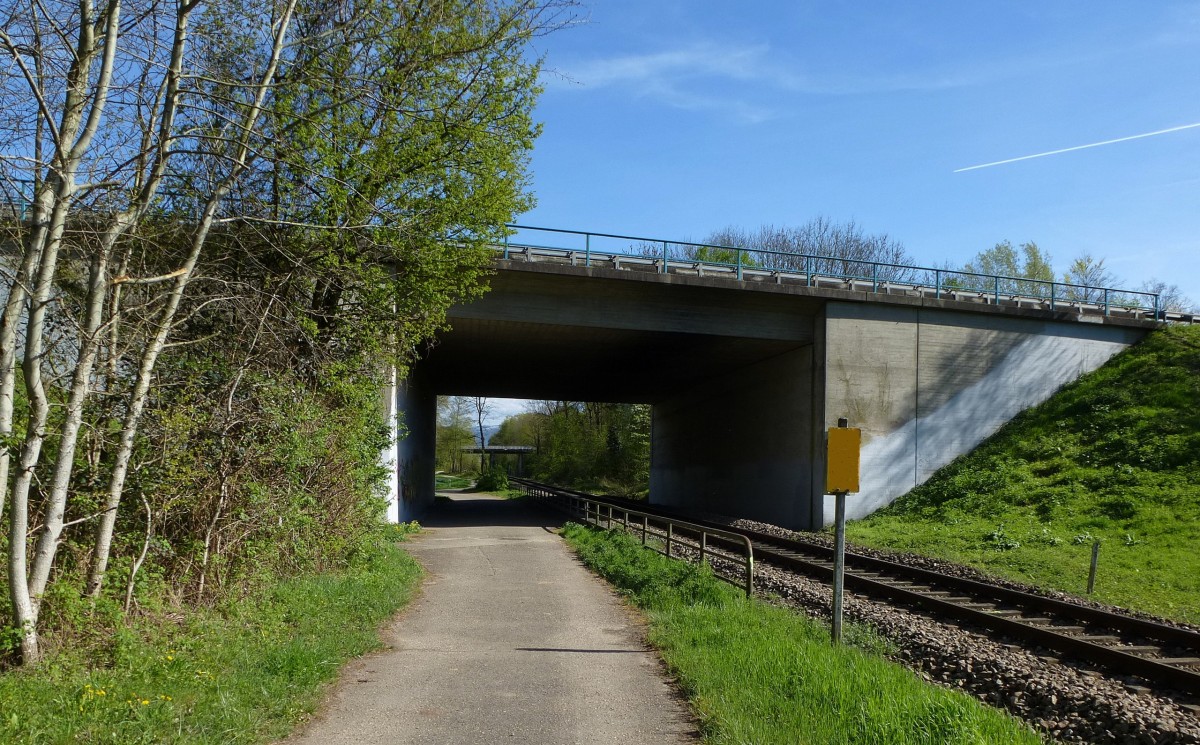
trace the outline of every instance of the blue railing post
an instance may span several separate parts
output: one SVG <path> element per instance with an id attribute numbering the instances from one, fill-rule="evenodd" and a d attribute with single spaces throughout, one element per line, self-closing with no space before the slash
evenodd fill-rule
<path id="1" fill-rule="evenodd" d="M 994 275 L 994 304 L 999 305 L 999 277 Z"/>
<path id="2" fill-rule="evenodd" d="M 805 264 L 806 286 L 812 286 L 812 256 L 805 256 Z"/>
<path id="3" fill-rule="evenodd" d="M 590 268 L 590 233 L 585 235 L 585 266 Z"/>
<path id="4" fill-rule="evenodd" d="M 1161 299 L 1159 294 L 1154 294 L 1153 298 L 1154 298 L 1153 306 L 1154 312 L 1154 319 L 1157 320 L 1159 319 L 1160 309 L 1160 301 Z"/>
<path id="5" fill-rule="evenodd" d="M 1109 313 L 1109 300 L 1110 302 L 1109 289 L 1104 287 L 1104 300 L 1103 298 L 1104 308 L 1103 315 L 1108 317 Z"/>
<path id="6" fill-rule="evenodd" d="M 742 251 L 739 247 L 736 251 L 736 278 L 741 281 L 742 278 Z"/>
<path id="7" fill-rule="evenodd" d="M 661 273 L 667 273 L 668 270 L 667 266 L 668 258 L 668 245 L 667 241 L 663 241 L 663 259 L 662 264 Z"/>
<path id="8" fill-rule="evenodd" d="M 506 228 L 504 236 L 504 242 L 503 259 L 508 261 L 509 257 L 509 234 Z"/>
<path id="9" fill-rule="evenodd" d="M 872 263 L 873 270 L 873 274 L 872 278 L 873 282 L 873 293 L 878 293 L 878 273 L 879 263 Z"/>
<path id="10" fill-rule="evenodd" d="M 940 299 L 941 283 L 941 269 L 935 269 L 935 299 Z"/>
<path id="11" fill-rule="evenodd" d="M 1052 282 L 1050 284 L 1050 309 L 1053 311 L 1056 307 L 1056 283 Z"/>

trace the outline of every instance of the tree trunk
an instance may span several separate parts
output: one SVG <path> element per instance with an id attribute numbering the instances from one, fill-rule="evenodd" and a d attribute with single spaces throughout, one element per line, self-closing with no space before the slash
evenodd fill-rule
<path id="1" fill-rule="evenodd" d="M 274 79 L 297 0 L 290 0 L 276 25 L 271 56 L 261 78 L 256 84 L 255 98 L 242 121 L 238 122 L 239 139 L 230 169 L 209 198 L 193 235 L 187 259 L 178 276 L 154 327 L 154 335 L 142 354 L 136 380 L 123 423 L 102 516 L 97 524 L 95 549 L 85 592 L 89 597 L 97 597 L 101 589 L 111 549 L 113 531 L 140 421 L 145 405 L 155 364 L 164 347 L 186 288 L 190 281 L 215 219 L 216 211 L 242 174 L 250 157 L 252 137 L 268 91 Z"/>

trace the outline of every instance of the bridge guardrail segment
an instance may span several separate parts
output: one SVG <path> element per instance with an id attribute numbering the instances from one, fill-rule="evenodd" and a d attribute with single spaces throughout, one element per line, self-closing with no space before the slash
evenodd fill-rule
<path id="1" fill-rule="evenodd" d="M 557 261 L 577 266 L 606 266 L 621 270 L 637 270 L 700 276 L 724 276 L 740 281 L 751 280 L 887 294 L 901 293 L 957 301 L 1055 310 L 1072 309 L 1082 315 L 1120 315 L 1128 318 L 1196 322 L 1195 315 L 1163 311 L 1159 294 L 1153 293 L 944 269 L 718 245 L 512 224 L 507 227 L 515 231 L 532 231 L 584 241 L 583 248 L 541 245 L 508 237 L 494 248 L 508 261 L 518 255 L 527 261 Z M 633 242 L 619 250 L 595 248 L 592 243 L 597 240 Z"/>
<path id="2" fill-rule="evenodd" d="M 536 498 L 553 501 L 566 508 L 567 513 L 582 517 L 586 523 L 612 530 L 619 514 L 622 528 L 630 532 L 640 532 L 642 546 L 648 546 L 648 537 L 657 529 L 661 529 L 665 537 L 664 555 L 673 559 L 673 545 L 681 545 L 699 551 L 698 562 L 702 564 L 709 555 L 741 565 L 744 572 L 744 581 L 740 586 L 748 597 L 753 596 L 754 552 L 750 538 L 737 533 L 643 512 L 590 499 L 582 492 L 549 488 L 544 485 L 524 479 L 511 479 L 527 494 Z M 717 554 L 709 545 L 710 537 L 738 546 L 745 552 L 740 555 L 725 553 Z M 684 538 L 688 534 L 698 537 L 693 544 Z M 630 517 L 641 518 L 640 525 L 631 524 Z"/>

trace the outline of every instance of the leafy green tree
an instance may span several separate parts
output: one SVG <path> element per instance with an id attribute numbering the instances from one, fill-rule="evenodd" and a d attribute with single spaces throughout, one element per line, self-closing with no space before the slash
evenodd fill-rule
<path id="1" fill-rule="evenodd" d="M 531 199 L 525 174 L 529 149 L 538 130 L 532 119 L 538 61 L 527 54 L 530 40 L 558 25 L 565 5 L 554 0 L 444 0 L 432 3 L 356 0 L 333 4 L 296 0 L 211 0 L 147 5 L 123 16 L 120 0 L 15 4 L 6 18 L 0 48 L 11 75 L 0 76 L 0 96 L 9 115 L 0 126 L 0 180 L 34 184 L 32 220 L 4 225 L 6 244 L 20 249 L 0 322 L 0 502 L 6 508 L 9 593 L 23 663 L 37 662 L 39 618 L 49 583 L 88 575 L 83 592 L 99 600 L 113 551 L 147 551 L 127 536 L 150 536 L 169 510 L 145 497 L 145 527 L 129 524 L 128 497 L 148 484 L 175 484 L 179 472 L 162 457 L 166 432 L 206 439 L 223 478 L 205 481 L 202 515 L 171 538 L 202 565 L 217 552 L 227 567 L 250 558 L 251 542 L 221 540 L 234 515 L 256 515 L 268 489 L 283 489 L 298 526 L 326 507 L 344 535 L 354 534 L 375 501 L 357 465 L 326 469 L 354 487 L 355 506 L 324 504 L 303 488 L 333 488 L 307 476 L 349 430 L 300 441 L 275 435 L 298 425 L 274 405 L 290 396 L 299 402 L 293 414 L 323 418 L 344 405 L 361 414 L 364 389 L 377 395 L 389 362 L 403 369 L 445 320 L 446 307 L 481 292 L 488 256 L 486 246 Z M 242 436 L 322 447 L 257 458 Z M 371 447 L 381 445 L 378 417 L 354 415 L 342 422 Z M 91 566 L 58 567 L 60 554 Z M 181 424 L 172 412 L 178 407 L 191 414 Z M 160 480 L 143 478 L 160 465 Z"/>
<path id="2" fill-rule="evenodd" d="M 1055 276 L 1051 263 L 1051 257 L 1040 249 L 1035 242 L 1026 242 L 1015 248 L 1010 241 L 1006 240 L 978 254 L 962 268 L 964 272 L 983 275 L 994 275 L 1011 279 L 1000 281 L 999 292 L 1039 297 L 1049 297 L 1049 283 L 1055 282 Z M 972 283 L 980 282 L 980 278 L 969 278 Z M 992 290 L 992 286 L 980 286 L 986 290 Z"/>
<path id="3" fill-rule="evenodd" d="M 648 488 L 650 444 L 650 409 L 649 405 L 586 402 L 545 401 L 536 403 L 534 410 L 506 419 L 491 440 L 492 444 L 528 445 L 537 448 L 529 461 L 530 470 L 537 478 L 559 484 L 631 495 L 644 494 Z"/>
<path id="4" fill-rule="evenodd" d="M 436 460 L 437 468 L 453 473 L 464 473 L 467 469 L 464 462 L 463 448 L 472 446 L 475 442 L 471 415 L 472 405 L 472 397 L 453 396 L 438 398 L 438 415 L 436 439 Z"/>

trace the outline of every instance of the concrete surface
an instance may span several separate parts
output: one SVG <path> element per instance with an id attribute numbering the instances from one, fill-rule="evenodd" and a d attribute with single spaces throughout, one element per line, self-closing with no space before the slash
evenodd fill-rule
<path id="1" fill-rule="evenodd" d="M 859 493 L 847 499 L 847 517 L 864 517 L 920 484 L 959 455 L 969 452 L 1020 412 L 1047 399 L 1062 386 L 1095 369 L 1145 335 L 1141 329 L 1113 325 L 1037 320 L 1026 318 L 864 304 L 831 303 L 826 307 L 824 428 L 835 426 L 838 417 L 845 416 L 864 432 Z M 833 522 L 833 499 L 824 500 L 823 524 Z"/>
<path id="2" fill-rule="evenodd" d="M 606 584 L 589 573 L 550 529 L 560 518 L 521 503 L 459 494 L 449 504 L 439 503 L 424 523 L 430 528 L 408 546 L 429 572 L 422 594 L 385 632 L 390 649 L 348 665 L 320 714 L 300 735 L 286 742 L 312 745 L 420 743 L 447 745 L 503 742 L 541 744 L 595 743 L 614 744 L 696 742 L 695 726 L 683 702 L 665 679 L 658 658 L 645 647 L 637 621 Z"/>
<path id="3" fill-rule="evenodd" d="M 408 383 L 397 388 L 396 406 L 408 430 L 385 460 L 397 463 L 396 519 L 420 519 L 433 500 L 436 395 L 479 395 L 537 399 L 652 403 L 651 501 L 761 519 L 794 528 L 814 528 L 829 523 L 832 502 L 823 495 L 824 431 L 844 415 L 864 431 L 863 492 L 849 501 L 849 515 L 861 518 L 926 480 L 935 470 L 971 449 L 1013 417 L 1144 336 L 1153 323 L 1079 315 L 1067 309 L 1053 311 L 767 283 L 733 283 L 723 279 L 547 264 L 501 264 L 490 291 L 476 302 L 449 310 L 451 327 L 413 368 Z"/>
<path id="4" fill-rule="evenodd" d="M 775 522 L 782 525 L 803 525 L 810 519 L 809 495 L 812 479 L 812 438 L 814 415 L 812 346 L 797 349 L 683 391 L 652 406 L 650 493 L 652 503 Z"/>

